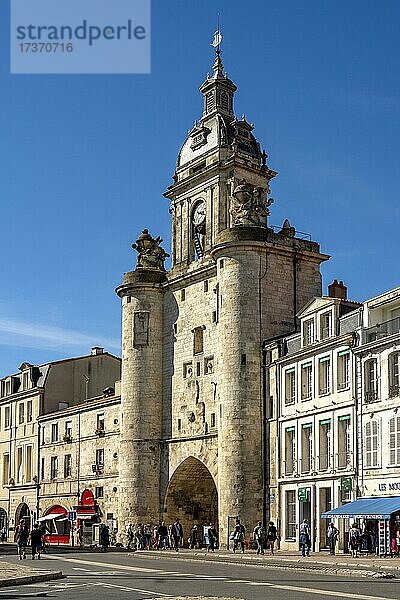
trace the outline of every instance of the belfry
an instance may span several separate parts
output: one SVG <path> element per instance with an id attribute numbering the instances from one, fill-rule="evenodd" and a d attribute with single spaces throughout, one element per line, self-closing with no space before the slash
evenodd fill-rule
<path id="1" fill-rule="evenodd" d="M 295 230 L 287 220 L 278 232 L 267 224 L 272 201 L 269 182 L 278 174 L 267 165 L 268 155 L 254 136 L 253 126 L 245 117 L 237 118 L 234 111 L 234 96 L 237 88 L 224 71 L 218 45 L 212 70 L 200 88 L 203 99 L 203 112 L 182 145 L 172 183 L 164 194 L 169 201 L 172 224 L 171 269 L 165 272 L 163 242 L 145 230 L 134 245 L 138 253 L 136 270 L 126 273 L 117 291 L 122 301 L 122 414 L 120 460 L 119 523 L 171 521 L 180 518 L 186 533 L 195 523 L 201 526 L 212 522 L 219 528 L 221 546 L 227 543 L 228 517 L 239 516 L 246 527 L 253 527 L 256 521 L 268 517 L 268 466 L 271 459 L 268 449 L 268 402 L 263 383 L 262 341 L 295 331 L 297 311 L 312 297 L 321 295 L 320 263 L 328 258 L 314 241 L 297 238 Z"/>

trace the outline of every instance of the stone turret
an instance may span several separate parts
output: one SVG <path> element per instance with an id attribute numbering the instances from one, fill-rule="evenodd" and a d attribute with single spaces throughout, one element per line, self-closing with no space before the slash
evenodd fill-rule
<path id="1" fill-rule="evenodd" d="M 122 417 L 121 430 L 119 506 L 119 515 L 120 523 L 149 521 L 158 522 L 160 515 L 160 494 L 159 487 L 162 396 L 162 380 L 160 376 L 162 369 L 163 291 L 162 286 L 165 279 L 164 258 L 169 255 L 161 248 L 161 238 L 154 239 L 145 229 L 133 246 L 138 252 L 137 268 L 133 271 L 125 273 L 122 284 L 115 290 L 122 301 L 122 367 L 121 400 Z"/>

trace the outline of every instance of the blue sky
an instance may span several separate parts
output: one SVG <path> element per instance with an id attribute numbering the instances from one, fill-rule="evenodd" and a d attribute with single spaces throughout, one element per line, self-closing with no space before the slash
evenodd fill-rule
<path id="1" fill-rule="evenodd" d="M 152 0 L 152 71 L 150 75 L 9 75 L 9 2 L 0 1 L 0 284 L 0 376 L 17 371 L 22 361 L 40 363 L 89 352 L 91 345 L 104 345 L 110 352 L 120 352 L 120 303 L 114 291 L 124 272 L 134 268 L 136 256 L 130 245 L 144 227 L 163 238 L 167 251 L 171 242 L 168 203 L 161 194 L 170 183 L 178 150 L 188 130 L 201 114 L 202 102 L 198 90 L 213 62 L 211 42 L 218 9 L 224 38 L 223 61 L 230 78 L 237 84 L 236 113 L 255 123 L 255 134 L 269 154 L 269 165 L 280 173 L 272 185 L 271 224 L 280 225 L 287 216 L 297 229 L 309 233 L 333 259 L 323 266 L 324 290 L 334 277 L 346 281 L 351 299 L 363 300 L 400 284 L 398 261 L 399 229 L 400 80 L 399 75 L 400 38 L 399 34 L 400 2 L 389 0 L 224 0 L 216 1 Z"/>

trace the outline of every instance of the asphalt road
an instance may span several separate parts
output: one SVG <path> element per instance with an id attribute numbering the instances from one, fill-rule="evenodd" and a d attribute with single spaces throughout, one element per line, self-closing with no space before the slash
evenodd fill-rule
<path id="1" fill-rule="evenodd" d="M 57 600 L 95 600 L 111 598 L 115 600 L 133 600 L 181 596 L 218 596 L 256 600 L 307 600 L 316 600 L 324 598 L 337 598 L 357 600 L 387 600 L 400 598 L 400 580 L 342 577 L 295 570 L 209 562 L 175 560 L 173 554 L 163 554 L 156 558 L 139 554 L 132 556 L 116 553 L 103 554 L 99 553 L 78 554 L 44 556 L 40 563 L 26 560 L 26 565 L 61 570 L 68 578 L 52 582 L 0 589 L 0 600 L 41 597 L 53 598 Z M 8 556 L 7 561 L 16 562 L 18 558 Z"/>

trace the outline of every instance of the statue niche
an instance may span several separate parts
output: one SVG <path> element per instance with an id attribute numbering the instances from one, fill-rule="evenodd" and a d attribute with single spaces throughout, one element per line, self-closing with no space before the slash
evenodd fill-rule
<path id="1" fill-rule="evenodd" d="M 269 191 L 269 187 L 255 187 L 245 181 L 245 179 L 237 181 L 231 179 L 230 206 L 230 212 L 232 219 L 232 223 L 234 227 L 247 226 L 256 226 L 267 227 L 267 218 L 270 212 L 268 207 L 274 202 L 272 198 L 267 198 Z"/>

